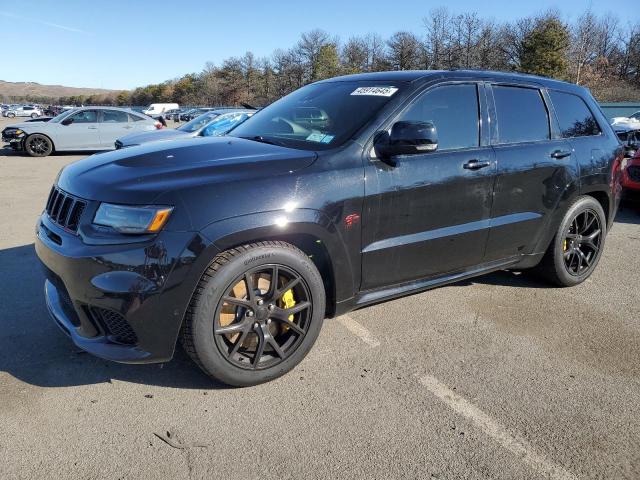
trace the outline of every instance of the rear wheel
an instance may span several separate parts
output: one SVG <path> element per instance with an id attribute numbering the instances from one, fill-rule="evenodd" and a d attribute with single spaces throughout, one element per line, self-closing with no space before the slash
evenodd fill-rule
<path id="1" fill-rule="evenodd" d="M 582 196 L 568 210 L 561 224 L 538 269 L 547 279 L 561 286 L 572 286 L 583 282 L 592 274 L 601 257 L 606 235 L 606 218 L 600 203 L 590 196 Z"/>
<path id="2" fill-rule="evenodd" d="M 290 244 L 270 241 L 247 245 L 226 251 L 218 255 L 202 277 L 189 307 L 182 332 L 182 343 L 188 354 L 211 377 L 233 386 L 250 386 L 277 378 L 295 367 L 311 349 L 320 331 L 325 311 L 325 294 L 322 279 L 313 262 L 302 252 Z"/>
<path id="3" fill-rule="evenodd" d="M 6 116 L 9 118 L 15 118 L 15 113 L 10 112 L 10 114 L 9 112 Z"/>
<path id="4" fill-rule="evenodd" d="M 35 157 L 43 157 L 47 156 L 51 154 L 53 150 L 53 145 L 51 141 L 47 136 L 40 134 L 32 134 L 25 139 L 25 150 L 30 156 Z"/>

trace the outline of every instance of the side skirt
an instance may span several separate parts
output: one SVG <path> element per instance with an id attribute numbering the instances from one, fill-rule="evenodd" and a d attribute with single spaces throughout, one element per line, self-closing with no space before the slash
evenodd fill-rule
<path id="1" fill-rule="evenodd" d="M 448 274 L 435 278 L 421 279 L 406 283 L 395 285 L 374 290 L 369 290 L 360 292 L 354 297 L 339 303 L 336 307 L 336 316 L 346 313 L 350 311 L 405 296 L 411 294 L 417 293 L 463 280 L 504 269 L 517 264 L 522 260 L 521 256 L 517 256 L 510 258 L 483 264 L 470 269 Z"/>

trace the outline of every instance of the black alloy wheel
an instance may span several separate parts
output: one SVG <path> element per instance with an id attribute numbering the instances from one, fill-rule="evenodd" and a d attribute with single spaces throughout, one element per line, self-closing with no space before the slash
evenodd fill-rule
<path id="1" fill-rule="evenodd" d="M 594 271 L 602 255 L 607 231 L 607 225 L 605 213 L 601 204 L 593 197 L 586 195 L 577 198 L 567 210 L 557 229 L 554 237 L 536 269 L 546 279 L 559 286 L 565 287 L 577 285 L 586 280 Z"/>
<path id="2" fill-rule="evenodd" d="M 325 315 L 326 296 L 323 279 L 311 258 L 295 246 L 282 241 L 261 241 L 229 249 L 217 254 L 200 279 L 187 310 L 181 332 L 182 345 L 187 353 L 207 375 L 231 386 L 249 386 L 269 381 L 283 375 L 300 363 L 311 349 L 320 332 Z"/>
<path id="3" fill-rule="evenodd" d="M 586 269 L 590 269 L 594 261 L 599 255 L 602 236 L 602 230 L 600 220 L 598 215 L 594 210 L 588 209 L 576 215 L 570 225 L 565 237 L 563 244 L 563 256 L 566 269 L 571 275 L 578 276 L 584 274 Z"/>
<path id="4" fill-rule="evenodd" d="M 27 153 L 31 156 L 36 157 L 43 157 L 47 156 L 53 152 L 53 146 L 50 139 L 44 135 L 38 134 L 32 134 L 26 138 L 25 143 L 25 149 Z"/>
<path id="5" fill-rule="evenodd" d="M 238 367 L 255 370 L 272 367 L 290 357 L 303 340 L 310 322 L 312 311 L 309 288 L 303 278 L 298 273 L 284 265 L 271 264 L 261 266 L 248 271 L 232 282 L 219 302 L 214 321 L 214 332 L 218 349 L 229 362 Z"/>

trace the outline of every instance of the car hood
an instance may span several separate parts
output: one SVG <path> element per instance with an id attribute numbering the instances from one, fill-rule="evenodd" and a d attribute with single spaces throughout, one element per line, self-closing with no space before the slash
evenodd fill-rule
<path id="1" fill-rule="evenodd" d="M 209 184 L 236 181 L 290 173 L 313 163 L 318 156 L 315 152 L 292 149 L 238 138 L 224 137 L 198 137 L 170 142 L 156 142 L 94 155 L 66 166 L 61 172 L 57 181 L 58 186 L 69 193 L 85 199 L 128 204 L 150 204 L 161 194 Z"/>
<path id="2" fill-rule="evenodd" d="M 129 146 L 138 145 L 154 141 L 169 140 L 192 137 L 195 134 L 174 129 L 162 129 L 153 131 L 133 133 L 124 136 L 117 139 L 125 146 Z"/>

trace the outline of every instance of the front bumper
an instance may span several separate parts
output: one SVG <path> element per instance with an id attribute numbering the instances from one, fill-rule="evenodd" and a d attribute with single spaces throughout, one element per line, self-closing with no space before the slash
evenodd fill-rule
<path id="1" fill-rule="evenodd" d="M 191 232 L 163 232 L 149 242 L 111 245 L 87 245 L 76 235 L 66 231 L 51 222 L 45 213 L 40 218 L 37 225 L 35 248 L 45 272 L 45 299 L 50 316 L 78 347 L 101 358 L 124 363 L 150 363 L 167 361 L 172 358 L 184 314 L 203 268 L 200 264 L 210 244 L 198 235 Z"/>

